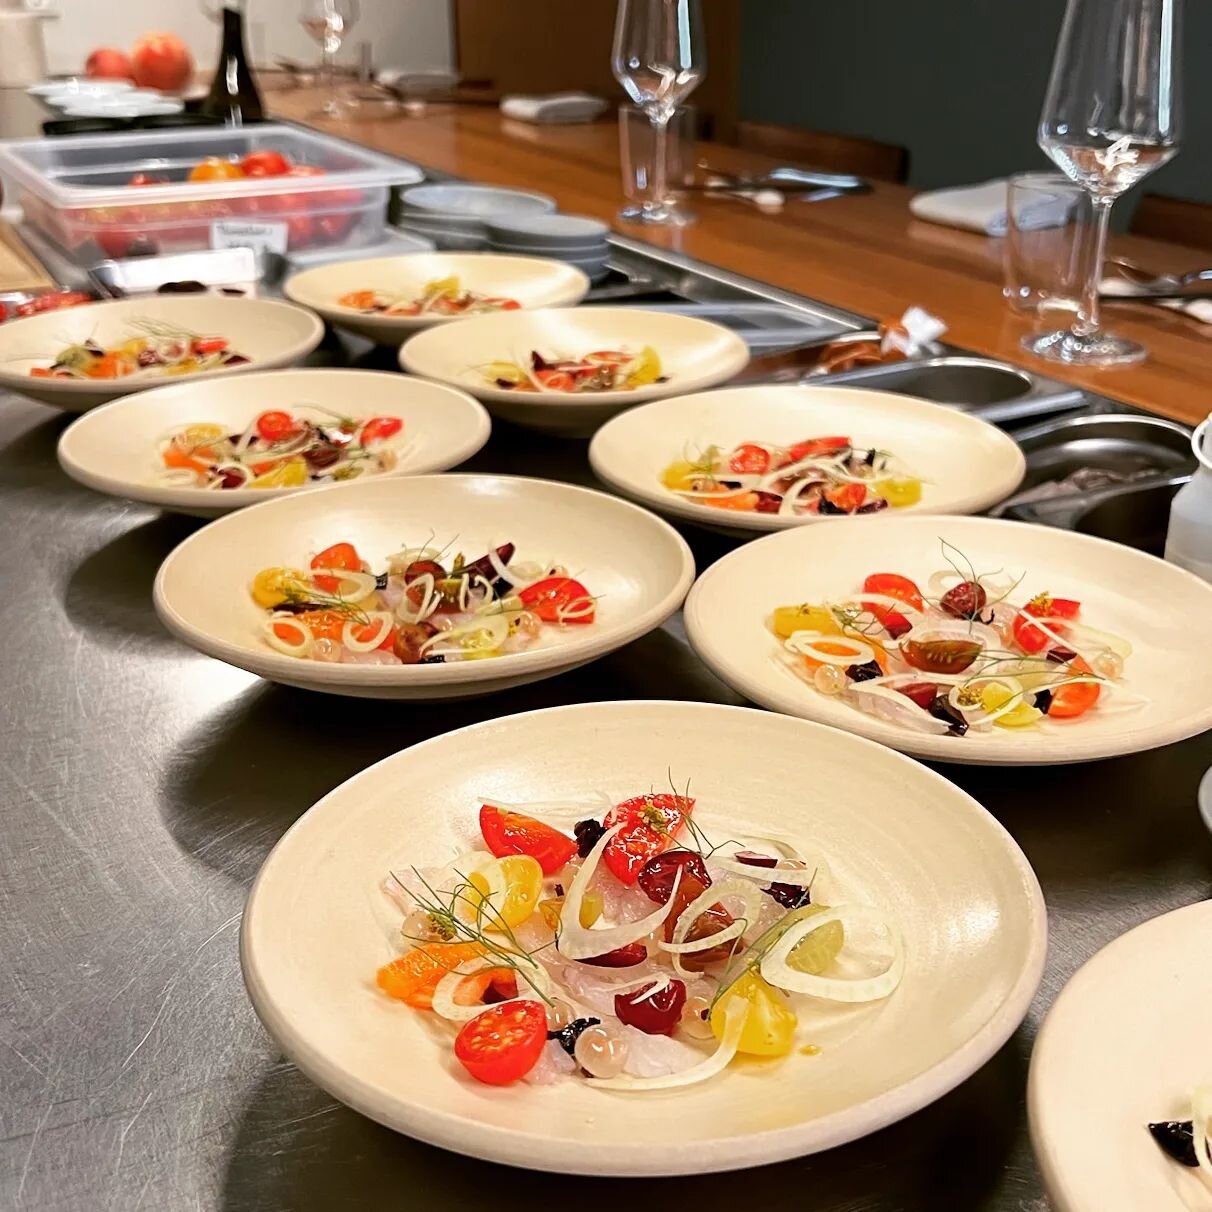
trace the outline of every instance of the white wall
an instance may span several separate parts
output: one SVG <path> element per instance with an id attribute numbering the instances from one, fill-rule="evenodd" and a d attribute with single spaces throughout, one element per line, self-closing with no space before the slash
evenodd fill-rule
<path id="1" fill-rule="evenodd" d="M 36 0 L 29 5 L 60 13 L 59 18 L 46 22 L 46 38 L 50 71 L 57 74 L 80 71 L 90 51 L 101 45 L 127 50 L 143 32 L 173 32 L 183 39 L 193 52 L 200 76 L 209 80 L 218 53 L 219 27 L 206 18 L 199 0 Z M 376 67 L 449 68 L 453 58 L 450 6 L 448 0 L 360 0 L 361 18 L 350 32 L 340 59 L 356 64 L 359 42 L 370 41 Z M 303 0 L 247 0 L 248 54 L 259 64 L 269 62 L 279 54 L 304 62 L 317 61 L 319 49 L 298 23 Z"/>

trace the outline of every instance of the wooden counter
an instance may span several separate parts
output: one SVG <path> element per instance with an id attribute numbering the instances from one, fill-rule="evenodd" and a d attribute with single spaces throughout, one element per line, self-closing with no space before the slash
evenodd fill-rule
<path id="1" fill-rule="evenodd" d="M 1080 371 L 1030 359 L 1018 344 L 1031 325 L 1008 310 L 1001 297 L 1001 241 L 915 220 L 907 209 L 911 189 L 881 184 L 870 194 L 815 203 L 790 201 L 781 213 L 769 215 L 742 201 L 695 197 L 699 223 L 678 231 L 623 224 L 614 219 L 622 199 L 615 123 L 541 128 L 503 118 L 494 107 L 435 105 L 425 117 L 411 117 L 365 102 L 350 120 L 316 120 L 317 97 L 310 89 L 274 93 L 270 102 L 278 115 L 306 122 L 384 152 L 469 179 L 542 191 L 555 197 L 564 211 L 597 216 L 627 235 L 873 318 L 895 317 L 915 303 L 946 320 L 948 341 L 973 351 L 1010 361 L 1192 424 L 1212 411 L 1212 327 L 1158 307 L 1116 306 L 1107 309 L 1108 326 L 1147 345 L 1150 358 L 1136 367 Z M 1115 241 L 1117 250 L 1160 272 L 1206 264 L 1211 254 L 1127 235 Z M 761 169 L 774 163 L 770 158 L 718 145 L 701 144 L 699 157 L 724 170 Z"/>

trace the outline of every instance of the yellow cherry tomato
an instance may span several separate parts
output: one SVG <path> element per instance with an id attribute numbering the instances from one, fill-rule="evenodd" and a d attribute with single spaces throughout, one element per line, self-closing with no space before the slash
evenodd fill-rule
<path id="1" fill-rule="evenodd" d="M 516 364 L 505 362 L 491 362 L 481 368 L 481 372 L 486 379 L 495 383 L 498 379 L 513 384 L 520 384 L 528 381 L 528 376 L 525 370 Z"/>
<path id="2" fill-rule="evenodd" d="M 662 367 L 660 359 L 655 349 L 650 346 L 644 346 L 634 361 L 624 384 L 625 389 L 631 389 L 651 384 L 662 376 Z"/>
<path id="3" fill-rule="evenodd" d="M 205 445 L 223 438 L 226 432 L 223 427 L 212 423 L 198 423 L 187 426 L 175 436 L 177 444 L 185 448 L 191 448 Z"/>
<path id="4" fill-rule="evenodd" d="M 280 464 L 272 470 L 253 479 L 249 486 L 253 488 L 272 488 L 299 487 L 306 483 L 308 474 L 306 463 L 300 459 L 293 459 Z"/>
<path id="5" fill-rule="evenodd" d="M 994 721 L 994 725 L 1009 728 L 1026 727 L 1032 725 L 1042 717 L 1043 713 L 1029 703 L 1023 698 L 1017 705 Z M 994 711 L 1003 706 L 1013 697 L 1013 693 L 1008 687 L 995 683 L 990 683 L 981 688 L 980 694 L 982 706 L 988 711 Z"/>
<path id="6" fill-rule="evenodd" d="M 496 911 L 485 910 L 483 924 L 488 930 L 502 923 L 510 928 L 518 926 L 528 919 L 537 907 L 542 892 L 543 882 L 542 868 L 536 859 L 528 855 L 508 855 L 494 861 L 494 863 L 473 873 L 468 877 L 474 891 L 468 894 L 469 908 L 475 912 L 496 881 L 490 876 L 496 874 L 504 888 L 504 895 L 500 905 L 493 905 Z"/>
<path id="7" fill-rule="evenodd" d="M 242 178 L 245 174 L 239 165 L 219 157 L 209 157 L 196 164 L 190 171 L 188 179 L 192 181 L 216 181 Z"/>
<path id="8" fill-rule="evenodd" d="M 784 996 L 754 971 L 749 970 L 734 982 L 717 1001 L 711 1011 L 710 1024 L 716 1038 L 722 1041 L 726 1008 L 733 999 L 741 999 L 749 1005 L 738 1048 L 739 1053 L 758 1056 L 783 1056 L 791 1051 L 798 1019 Z"/>
<path id="9" fill-rule="evenodd" d="M 841 921 L 834 921 L 805 935 L 787 957 L 787 966 L 794 970 L 814 975 L 823 973 L 837 957 L 844 944 L 844 930 Z M 825 911 L 829 906 L 813 903 L 790 912 L 778 925 L 789 927 L 805 919 Z"/>
<path id="10" fill-rule="evenodd" d="M 787 638 L 796 631 L 814 631 L 830 635 L 842 633 L 842 629 L 832 611 L 825 607 L 808 604 L 781 606 L 775 609 L 773 617 L 773 629 L 780 638 Z"/>
<path id="11" fill-rule="evenodd" d="M 693 488 L 695 481 L 701 478 L 704 474 L 702 466 L 683 460 L 672 462 L 662 473 L 661 480 L 664 486 L 672 490 L 680 490 L 687 491 Z"/>
<path id="12" fill-rule="evenodd" d="M 263 570 L 257 574 L 252 583 L 252 595 L 257 604 L 267 609 L 273 609 L 289 599 L 291 587 L 297 587 L 301 592 L 306 582 L 306 575 L 301 571 L 280 567 L 270 567 Z"/>
<path id="13" fill-rule="evenodd" d="M 899 508 L 910 506 L 920 502 L 922 495 L 922 481 L 913 477 L 892 477 L 877 481 L 871 486 L 874 493 L 888 502 L 889 506 Z"/>

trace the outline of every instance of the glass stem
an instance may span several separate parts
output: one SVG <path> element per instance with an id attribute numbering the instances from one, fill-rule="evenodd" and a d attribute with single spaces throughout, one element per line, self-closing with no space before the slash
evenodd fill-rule
<path id="1" fill-rule="evenodd" d="M 322 48 L 322 72 L 328 107 L 335 107 L 336 96 L 334 56 L 326 38 Z"/>
<path id="2" fill-rule="evenodd" d="M 1114 197 L 1092 195 L 1093 216 L 1087 239 L 1086 261 L 1083 290 L 1078 313 L 1073 324 L 1073 330 L 1078 336 L 1089 337 L 1100 331 L 1100 313 L 1099 292 L 1103 270 L 1111 209 L 1114 203 Z"/>
<path id="3" fill-rule="evenodd" d="M 650 194 L 653 207 L 664 211 L 667 203 L 667 185 L 668 117 L 663 117 L 653 114 L 651 120 L 653 126 L 654 142 L 652 173 Z"/>

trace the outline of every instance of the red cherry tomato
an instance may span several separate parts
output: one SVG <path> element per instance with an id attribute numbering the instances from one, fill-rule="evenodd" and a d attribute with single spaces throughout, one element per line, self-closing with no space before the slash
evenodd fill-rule
<path id="1" fill-rule="evenodd" d="M 321 243 L 336 243 L 343 239 L 352 229 L 356 216 L 352 214 L 334 213 L 315 217 L 315 227 Z"/>
<path id="2" fill-rule="evenodd" d="M 220 157 L 208 157 L 193 167 L 189 173 L 188 180 L 196 182 L 201 181 L 217 181 L 243 178 L 244 174 L 240 166 Z"/>
<path id="3" fill-rule="evenodd" d="M 326 175 L 326 170 L 318 166 L 306 165 L 295 165 L 289 169 L 287 175 L 294 177 L 305 177 Z"/>
<path id="4" fill-rule="evenodd" d="M 810 457 L 833 454 L 851 446 L 850 437 L 838 436 L 810 439 L 794 445 L 788 451 L 790 462 L 794 463 Z"/>
<path id="5" fill-rule="evenodd" d="M 663 925 L 663 934 L 667 942 L 672 941 L 679 917 L 710 885 L 701 883 L 693 874 L 685 874 L 672 901 L 673 906 Z M 716 904 L 699 914 L 685 936 L 685 941 L 699 941 L 719 932 L 732 924 L 734 919 L 722 905 Z M 700 971 L 709 965 L 729 959 L 738 945 L 735 939 L 701 951 L 688 953 L 681 956 L 683 966 L 692 971 Z"/>
<path id="6" fill-rule="evenodd" d="M 689 850 L 675 849 L 659 854 L 648 860 L 638 874 L 637 883 L 648 898 L 658 904 L 666 904 L 670 898 L 677 873 L 682 870 L 684 879 L 693 876 L 705 888 L 711 884 L 711 879 L 701 856 L 697 853 Z"/>
<path id="7" fill-rule="evenodd" d="M 168 183 L 166 178 L 160 177 L 155 177 L 146 173 L 140 172 L 133 175 L 128 182 L 128 186 L 150 186 L 164 184 Z"/>
<path id="8" fill-rule="evenodd" d="M 633 942 L 602 955 L 582 960 L 580 962 L 594 966 L 613 968 L 622 968 L 636 966 L 644 962 L 649 955 L 643 942 Z"/>
<path id="9" fill-rule="evenodd" d="M 764 448 L 755 444 L 746 443 L 738 447 L 731 456 L 729 466 L 731 471 L 744 474 L 764 474 L 770 467 L 771 457 L 768 451 Z"/>
<path id="10" fill-rule="evenodd" d="M 268 442 L 277 442 L 288 438 L 299 432 L 300 427 L 297 421 L 288 413 L 284 411 L 266 411 L 258 416 L 255 423 L 258 436 Z"/>
<path id="11" fill-rule="evenodd" d="M 285 221 L 287 228 L 288 248 L 297 250 L 304 248 L 313 243 L 316 233 L 316 226 L 315 221 L 310 215 L 288 215 Z"/>
<path id="12" fill-rule="evenodd" d="M 867 592 L 894 598 L 920 610 L 924 609 L 925 603 L 920 591 L 914 582 L 908 578 L 898 574 L 886 573 L 877 573 L 866 577 L 862 589 Z"/>
<path id="13" fill-rule="evenodd" d="M 353 571 L 361 571 L 362 561 L 354 546 L 346 541 L 333 545 L 316 555 L 310 562 L 311 569 L 335 569 Z M 340 579 L 336 577 L 317 575 L 313 578 L 318 587 L 325 592 L 334 593 L 340 585 Z"/>
<path id="14" fill-rule="evenodd" d="M 856 483 L 847 483 L 825 490 L 823 496 L 830 504 L 848 513 L 854 513 L 862 506 L 866 499 L 867 489 L 865 485 Z"/>
<path id="15" fill-rule="evenodd" d="M 687 996 L 686 986 L 681 980 L 672 979 L 664 986 L 658 989 L 656 980 L 631 992 L 616 994 L 614 999 L 615 1013 L 623 1023 L 648 1034 L 671 1035 L 680 1019 Z"/>
<path id="16" fill-rule="evenodd" d="M 218 337 L 199 337 L 192 340 L 192 349 L 195 354 L 204 355 L 221 352 L 227 348 L 229 343 L 226 338 Z"/>
<path id="17" fill-rule="evenodd" d="M 1053 640 L 1025 617 L 1075 619 L 1080 611 L 1080 603 L 1074 600 L 1055 598 L 1045 593 L 1037 596 L 1027 603 L 1016 617 L 1013 626 L 1014 639 L 1025 652 L 1034 654 L 1043 651 Z M 1049 624 L 1051 631 L 1057 629 Z"/>
<path id="18" fill-rule="evenodd" d="M 580 582 L 570 577 L 558 576 L 545 578 L 522 589 L 517 595 L 525 607 L 546 622 L 559 622 L 585 624 L 594 622 L 595 612 L 589 592 Z"/>
<path id="19" fill-rule="evenodd" d="M 1057 687 L 1051 691 L 1051 700 L 1047 712 L 1050 717 L 1059 718 L 1073 718 L 1082 714 L 1093 706 L 1100 696 L 1101 688 L 1097 683 L 1071 683 Z M 1092 668 L 1079 656 L 1075 656 L 1068 664 L 1068 671 L 1074 674 L 1092 674 Z"/>
<path id="20" fill-rule="evenodd" d="M 862 606 L 868 612 L 886 629 L 893 638 L 898 638 L 911 630 L 911 624 L 904 614 L 879 603 L 863 601 Z"/>
<path id="21" fill-rule="evenodd" d="M 606 830 L 622 824 L 622 830 L 607 843 L 602 857 L 606 866 L 620 881 L 628 885 L 636 883 L 641 870 L 650 859 L 668 849 L 692 812 L 695 800 L 686 797 L 669 794 L 658 794 L 632 798 L 612 808 L 603 821 Z"/>
<path id="22" fill-rule="evenodd" d="M 534 1067 L 547 1041 L 547 1020 L 545 1008 L 537 1001 L 514 1001 L 494 1006 L 467 1022 L 458 1033 L 454 1047 L 455 1056 L 474 1079 L 487 1084 L 504 1085 L 520 1079 Z"/>
<path id="23" fill-rule="evenodd" d="M 368 420 L 362 425 L 360 440 L 362 445 L 366 445 L 371 442 L 387 440 L 400 432 L 403 427 L 403 421 L 397 417 L 375 417 Z"/>
<path id="24" fill-rule="evenodd" d="M 282 153 L 272 150 L 260 150 L 248 154 L 242 159 L 240 166 L 245 176 L 254 177 L 280 176 L 288 174 L 292 168 L 290 162 Z"/>
<path id="25" fill-rule="evenodd" d="M 486 846 L 493 855 L 499 857 L 515 854 L 532 856 L 539 864 L 545 875 L 552 875 L 560 871 L 577 852 L 577 845 L 573 840 L 551 826 L 523 814 L 504 810 L 488 805 L 482 805 L 479 815 L 479 824 Z"/>
<path id="26" fill-rule="evenodd" d="M 534 375 L 537 381 L 550 390 L 568 392 L 574 389 L 575 382 L 571 373 L 565 371 L 545 369 L 536 371 Z"/>

